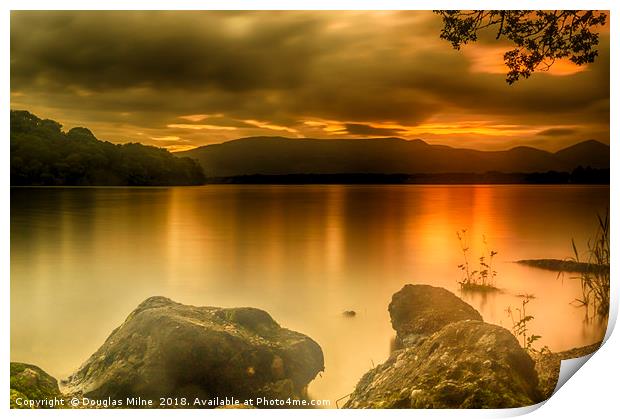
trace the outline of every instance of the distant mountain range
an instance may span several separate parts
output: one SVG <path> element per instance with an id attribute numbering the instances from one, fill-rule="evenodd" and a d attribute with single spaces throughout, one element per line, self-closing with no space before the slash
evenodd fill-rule
<path id="1" fill-rule="evenodd" d="M 483 151 L 429 144 L 421 140 L 406 140 L 398 138 L 356 139 L 295 139 L 279 137 L 251 137 L 196 148 L 174 154 L 178 156 L 194 158 L 200 163 L 207 177 L 233 177 L 253 175 L 332 174 L 362 173 L 367 174 L 423 174 L 500 172 L 504 173 L 569 172 L 580 166 L 595 169 L 608 169 L 610 160 L 610 147 L 595 140 L 584 141 L 554 153 L 530 147 L 517 147 L 502 151 Z"/>
<path id="2" fill-rule="evenodd" d="M 279 137 L 249 137 L 172 154 L 164 149 L 137 143 L 119 144 L 99 140 L 86 128 L 74 128 L 65 132 L 59 122 L 40 118 L 26 111 L 12 111 L 10 136 L 11 186 L 117 185 L 122 186 L 196 185 L 207 183 L 444 183 L 484 184 L 491 183 L 609 184 L 610 146 L 593 140 L 585 141 L 553 153 L 529 147 L 518 147 L 503 151 L 481 151 L 428 144 L 421 140 L 406 140 L 398 138 L 358 139 L 294 139 Z"/>

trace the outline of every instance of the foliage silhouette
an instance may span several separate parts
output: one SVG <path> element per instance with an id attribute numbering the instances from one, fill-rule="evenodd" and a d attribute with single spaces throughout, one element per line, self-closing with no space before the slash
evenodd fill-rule
<path id="1" fill-rule="evenodd" d="M 510 306 L 505 310 L 512 323 L 512 331 L 515 336 L 520 342 L 521 345 L 528 353 L 533 354 L 542 355 L 550 352 L 548 347 L 544 346 L 540 349 L 535 349 L 534 342 L 538 341 L 543 336 L 532 334 L 529 328 L 529 324 L 535 317 L 526 313 L 526 306 L 534 296 L 529 294 L 522 295 L 521 307 L 514 308 Z M 514 313 L 517 313 L 518 317 L 516 319 Z"/>
<path id="2" fill-rule="evenodd" d="M 601 317 L 607 317 L 609 313 L 610 303 L 610 233 L 609 212 L 603 217 L 597 214 L 598 224 L 596 234 L 594 238 L 588 241 L 587 264 L 596 267 L 600 269 L 591 269 L 581 272 L 579 278 L 581 283 L 582 297 L 575 301 L 581 306 L 586 307 L 586 317 L 589 317 L 590 307 L 595 315 Z M 578 263 L 582 262 L 574 240 L 571 241 L 574 257 L 568 260 Z"/>
<path id="3" fill-rule="evenodd" d="M 86 128 L 73 128 L 64 133 L 60 123 L 47 119 L 43 120 L 26 111 L 12 111 L 11 116 L 10 148 L 11 168 L 11 186 L 89 186 L 93 185 L 122 186 L 194 185 L 204 183 L 205 179 L 200 164 L 189 158 L 177 158 L 165 149 L 135 143 L 117 144 L 99 140 Z"/>
<path id="4" fill-rule="evenodd" d="M 496 28 L 495 39 L 506 38 L 516 46 L 504 54 L 504 61 L 508 69 L 506 81 L 511 84 L 522 78 L 527 78 L 536 70 L 548 71 L 556 60 L 566 58 L 578 65 L 594 62 L 598 52 L 599 34 L 595 31 L 596 27 L 606 25 L 607 13 L 592 11 L 566 10 L 541 11 L 517 10 L 462 11 L 451 10 L 449 11 L 434 11 L 443 18 L 444 26 L 439 37 L 450 42 L 456 50 L 467 43 L 477 41 L 481 31 L 488 28 Z"/>

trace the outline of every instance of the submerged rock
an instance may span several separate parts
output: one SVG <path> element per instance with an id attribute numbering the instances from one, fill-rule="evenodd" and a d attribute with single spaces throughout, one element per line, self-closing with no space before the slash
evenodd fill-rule
<path id="1" fill-rule="evenodd" d="M 484 323 L 476 310 L 445 289 L 423 285 L 407 285 L 394 295 L 389 307 L 392 323 L 403 348 L 393 352 L 387 361 L 364 375 L 345 404 L 345 408 L 499 408 L 520 407 L 535 404 L 543 399 L 538 387 L 538 380 L 533 361 L 510 331 L 499 326 Z"/>
<path id="2" fill-rule="evenodd" d="M 530 259 L 526 260 L 518 260 L 516 263 L 541 269 L 559 272 L 576 273 L 590 273 L 594 274 L 603 273 L 608 273 L 610 269 L 609 265 L 601 265 L 574 261 L 570 260 L 548 259 Z"/>
<path id="3" fill-rule="evenodd" d="M 58 386 L 57 380 L 35 365 L 15 362 L 10 362 L 10 404 L 11 408 L 46 408 L 54 406 L 41 402 L 47 400 L 60 399 L 62 396 Z M 39 401 L 37 405 L 28 406 L 25 402 L 30 401 Z"/>
<path id="4" fill-rule="evenodd" d="M 397 333 L 397 342 L 402 346 L 408 346 L 414 344 L 420 339 L 435 333 L 448 324 L 463 320 L 477 320 L 482 321 L 482 317 L 475 309 L 452 293 L 443 288 L 426 285 L 415 285 L 407 284 L 401 290 L 394 294 L 388 308 L 390 314 L 392 326 Z"/>
<path id="5" fill-rule="evenodd" d="M 181 397 L 192 398 L 232 397 L 242 399 L 256 397 L 300 398 L 305 396 L 307 384 L 324 368 L 323 354 L 319 345 L 306 335 L 280 327 L 265 311 L 253 308 L 237 308 L 197 307 L 180 304 L 163 297 L 152 297 L 140 304 L 117 329 L 112 332 L 105 342 L 66 382 L 66 390 L 93 398 L 115 398 L 138 397 L 152 399 L 157 403 L 159 397 Z"/>

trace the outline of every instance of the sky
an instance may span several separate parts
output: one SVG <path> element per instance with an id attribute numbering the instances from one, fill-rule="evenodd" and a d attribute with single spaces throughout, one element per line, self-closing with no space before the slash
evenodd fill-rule
<path id="1" fill-rule="evenodd" d="M 139 142 L 178 151 L 249 136 L 282 136 L 294 138 L 355 138 L 398 137 L 457 147 L 496 150 L 525 145 L 553 151 L 589 138 L 609 144 L 609 26 L 601 31 L 598 59 L 592 64 L 578 66 L 566 61 L 557 62 L 549 71 L 539 72 L 512 85 L 507 85 L 503 54 L 511 44 L 488 35 L 458 51 L 440 37 L 441 18 L 428 11 L 213 11 L 209 12 L 109 11 L 12 11 L 11 16 L 11 109 L 25 109 L 40 117 L 56 120 L 66 128 L 85 125 L 100 139 L 118 143 Z"/>

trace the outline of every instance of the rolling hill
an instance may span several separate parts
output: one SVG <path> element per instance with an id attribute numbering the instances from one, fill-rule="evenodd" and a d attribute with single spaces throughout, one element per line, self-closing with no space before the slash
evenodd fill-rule
<path id="1" fill-rule="evenodd" d="M 250 137 L 197 148 L 174 154 L 199 160 L 207 177 L 227 177 L 252 175 L 323 174 L 337 174 L 356 173 L 379 174 L 402 173 L 406 174 L 471 173 L 501 172 L 506 173 L 529 173 L 554 171 L 569 172 L 579 166 L 600 169 L 609 168 L 609 146 L 594 140 L 585 141 L 553 153 L 530 147 L 517 147 L 502 151 L 482 151 L 429 144 L 421 140 L 406 140 L 398 138 L 358 139 L 294 139 L 279 137 Z"/>

